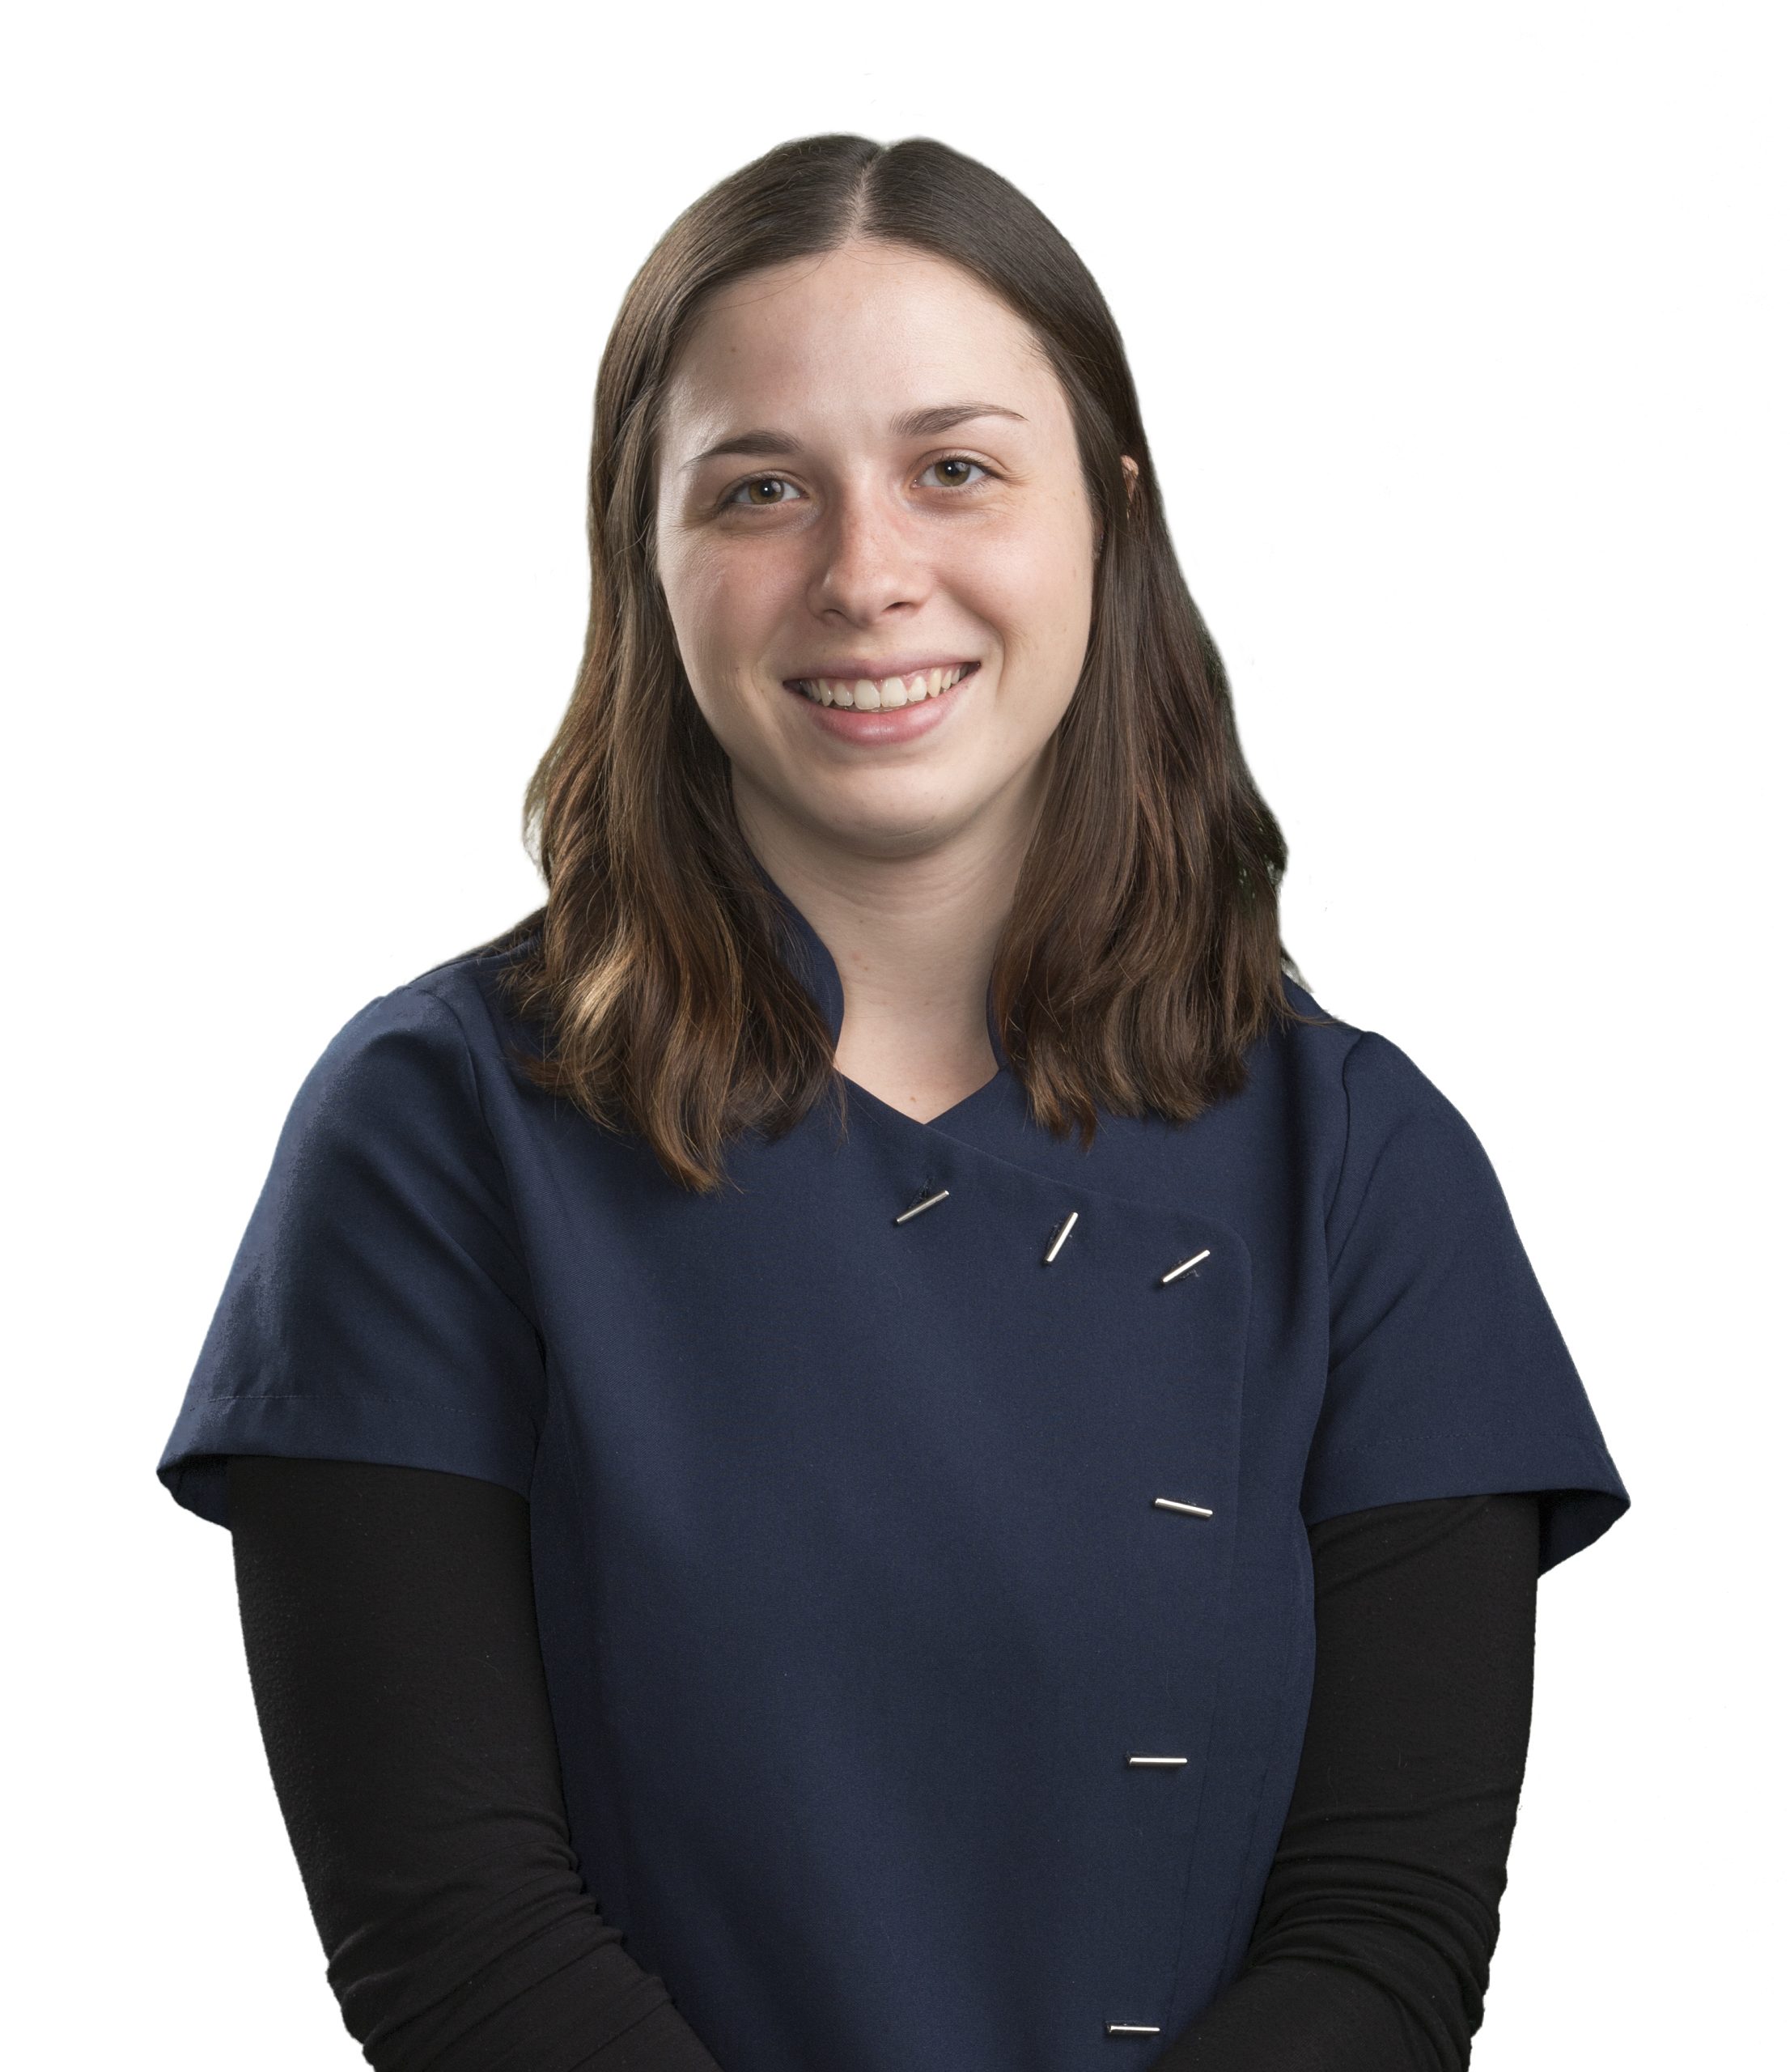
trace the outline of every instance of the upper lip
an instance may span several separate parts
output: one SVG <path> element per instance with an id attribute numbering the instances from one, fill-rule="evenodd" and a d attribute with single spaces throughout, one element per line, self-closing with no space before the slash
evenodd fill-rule
<path id="1" fill-rule="evenodd" d="M 969 667 L 976 658 L 936 656 L 897 657 L 880 660 L 849 657 L 801 671 L 783 680 L 787 683 L 820 681 L 870 681 L 880 682 L 891 677 L 906 677 L 935 669 L 948 669 Z"/>

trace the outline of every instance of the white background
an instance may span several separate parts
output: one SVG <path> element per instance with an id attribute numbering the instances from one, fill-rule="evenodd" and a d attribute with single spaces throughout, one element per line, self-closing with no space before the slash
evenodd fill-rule
<path id="1" fill-rule="evenodd" d="M 176 1508 L 152 1473 L 289 1099 L 325 1039 L 367 999 L 494 932 L 537 900 L 518 832 L 521 790 L 571 687 L 586 603 L 582 487 L 596 364 L 622 289 L 672 214 L 710 182 L 783 138 L 829 130 L 938 136 L 1007 175 L 1056 221 L 1100 279 L 1127 339 L 1186 571 L 1229 663 L 1249 761 L 1291 840 L 1286 936 L 1323 1005 L 1400 1043 L 1467 1115 L 1488 1148 L 1635 1505 L 1607 1538 L 1543 1579 L 1533 1746 L 1483 2030 L 1479 2072 L 1776 2061 L 1783 1715 L 1770 1692 L 1782 1596 L 1784 1031 L 1779 829 L 1785 552 L 1784 66 L 1766 6 L 1079 7 L 1061 21 L 994 5 L 732 8 L 59 3 L 11 30 L 4 57 L 4 550 L 13 1004 L 8 1020 L 12 1642 L 11 1886 L 31 1900 L 11 2020 L 46 2024 L 30 2063 L 315 2069 L 361 2061 L 341 2025 L 265 1768 L 240 1648 L 227 1535 Z"/>

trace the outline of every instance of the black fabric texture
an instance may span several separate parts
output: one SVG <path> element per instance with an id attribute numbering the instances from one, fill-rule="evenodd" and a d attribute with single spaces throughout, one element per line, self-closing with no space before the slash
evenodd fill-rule
<path id="1" fill-rule="evenodd" d="M 295 1458 L 241 1456 L 229 1464 L 229 1501 L 244 1644 L 270 1771 L 346 2024 L 380 2072 L 715 2072 L 714 2061 L 675 2007 L 662 1981 L 635 1963 L 582 1882 L 571 1841 L 535 1620 L 526 1501 L 497 1484 L 435 1470 Z"/>
<path id="2" fill-rule="evenodd" d="M 634 1961 L 582 1880 L 571 1841 L 535 1620 L 527 1502 L 500 1484 L 434 1469 L 244 1455 L 230 1461 L 228 1497 L 244 1639 L 270 1771 L 346 2025 L 378 2072 L 708 2072 L 715 2064 L 659 1978 Z M 1153 2064 L 1162 2072 L 1461 2072 L 1481 2019 L 1529 1739 L 1540 1522 L 1533 1496 L 1502 1495 L 1396 1504 L 1326 1519 L 1310 1529 L 1317 1648 L 1312 1704 L 1295 1791 L 1241 1975 Z"/>

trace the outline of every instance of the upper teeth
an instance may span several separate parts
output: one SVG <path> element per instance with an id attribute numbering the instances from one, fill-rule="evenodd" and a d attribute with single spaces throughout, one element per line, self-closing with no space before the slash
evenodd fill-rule
<path id="1" fill-rule="evenodd" d="M 879 681 L 868 679 L 847 680 L 820 679 L 800 680 L 798 686 L 812 702 L 861 710 L 891 709 L 935 698 L 960 680 L 970 664 L 946 669 L 935 669 L 906 677 L 892 676 Z"/>

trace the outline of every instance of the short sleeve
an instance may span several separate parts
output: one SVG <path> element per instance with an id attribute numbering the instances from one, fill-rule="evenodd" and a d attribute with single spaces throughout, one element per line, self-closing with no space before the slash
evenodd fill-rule
<path id="1" fill-rule="evenodd" d="M 1313 1437 L 1300 1501 L 1305 1522 L 1392 1502 L 1533 1491 L 1541 1497 L 1542 1572 L 1599 1538 L 1630 1505 L 1582 1383 L 1535 1276 L 1487 1156 L 1464 1118 L 1395 1044 L 1369 1031 L 1352 1044 L 1341 1068 L 1347 1111 L 1347 1143 L 1328 1217 L 1330 1347 L 1326 1392 Z"/>
<path id="2" fill-rule="evenodd" d="M 178 1503 L 216 1523 L 228 1525 L 225 1461 L 232 1454 L 287 1455 L 441 1469 L 497 1482 L 528 1496 L 545 1392 L 544 1361 L 498 1149 L 484 1123 L 473 1056 L 452 1008 L 414 984 L 375 999 L 342 1027 L 308 1075 L 293 1103 L 156 1472 Z"/>

